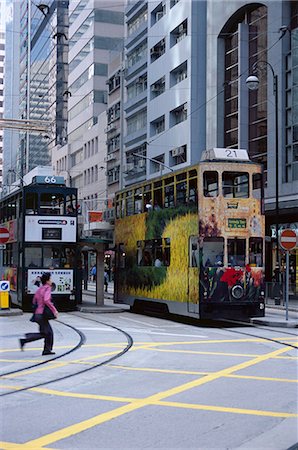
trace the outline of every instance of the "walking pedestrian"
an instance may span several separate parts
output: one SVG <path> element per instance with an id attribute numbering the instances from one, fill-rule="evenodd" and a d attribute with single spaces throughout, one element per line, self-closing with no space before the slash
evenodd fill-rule
<path id="1" fill-rule="evenodd" d="M 42 284 L 36 292 L 33 299 L 33 307 L 37 308 L 34 310 L 33 321 L 39 324 L 39 333 L 29 333 L 25 334 L 26 337 L 19 340 L 22 352 L 26 343 L 35 341 L 40 339 L 44 339 L 44 349 L 41 355 L 52 355 L 56 353 L 52 351 L 53 345 L 53 331 L 48 319 L 43 312 L 47 306 L 53 314 L 54 318 L 58 318 L 58 312 L 55 307 L 51 300 L 51 287 L 52 283 L 51 279 L 51 275 L 48 271 L 48 273 L 44 273 L 41 277 L 41 282 Z"/>
<path id="2" fill-rule="evenodd" d="M 107 271 L 104 271 L 104 280 L 105 292 L 108 292 L 108 284 L 109 278 L 108 280 L 108 275 Z"/>

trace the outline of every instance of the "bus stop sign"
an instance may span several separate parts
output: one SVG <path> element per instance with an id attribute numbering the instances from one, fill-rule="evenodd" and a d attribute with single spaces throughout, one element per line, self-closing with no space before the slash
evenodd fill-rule
<path id="1" fill-rule="evenodd" d="M 286 229 L 281 232 L 280 241 L 280 245 L 283 249 L 287 251 L 291 250 L 295 248 L 297 244 L 297 238 L 296 233 L 294 230 L 290 229 Z"/>
<path id="2" fill-rule="evenodd" d="M 9 239 L 9 231 L 8 229 L 4 227 L 0 227 L 0 244 L 5 244 Z"/>

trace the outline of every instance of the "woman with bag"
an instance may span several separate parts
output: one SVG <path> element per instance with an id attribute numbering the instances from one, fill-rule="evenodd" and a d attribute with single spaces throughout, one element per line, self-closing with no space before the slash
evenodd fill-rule
<path id="1" fill-rule="evenodd" d="M 51 273 L 43 273 L 41 277 L 41 282 L 42 284 L 36 292 L 33 299 L 33 308 L 35 308 L 34 314 L 31 320 L 39 324 L 40 333 L 29 333 L 25 334 L 26 338 L 20 339 L 20 347 L 22 352 L 26 343 L 41 339 L 45 339 L 42 355 L 49 355 L 56 354 L 52 351 L 53 345 L 53 331 L 49 321 L 52 318 L 58 318 L 58 312 L 51 300 L 51 287 L 52 283 L 51 278 Z"/>

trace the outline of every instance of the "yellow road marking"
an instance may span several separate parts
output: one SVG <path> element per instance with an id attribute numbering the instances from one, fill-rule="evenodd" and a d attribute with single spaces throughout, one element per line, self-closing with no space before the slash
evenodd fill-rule
<path id="1" fill-rule="evenodd" d="M 27 442 L 25 446 L 31 446 L 31 450 L 35 446 L 44 446 L 72 436 L 100 424 L 123 415 L 149 405 L 153 402 L 158 402 L 168 397 L 178 394 L 205 384 L 225 376 L 230 375 L 234 372 L 253 366 L 290 350 L 286 347 L 257 357 L 249 361 L 244 362 L 205 376 L 205 377 L 197 379 L 159 393 L 150 396 L 146 398 L 136 400 L 129 404 L 117 408 L 111 411 L 100 414 L 91 418 L 66 427 L 44 436 Z M 267 416 L 270 416 L 271 412 L 267 412 Z"/>
<path id="2" fill-rule="evenodd" d="M 137 367 L 133 367 L 118 365 L 109 364 L 108 367 L 113 368 L 126 370 L 133 371 L 142 371 L 151 372 L 166 373 L 175 374 L 198 375 L 208 375 L 212 372 L 189 371 L 178 370 L 172 369 L 173 370 L 168 369 L 148 368 Z M 257 380 L 285 382 L 289 382 L 298 383 L 297 379 L 276 378 L 272 377 L 251 376 L 239 375 L 227 375 L 226 378 L 248 379 Z"/>
<path id="3" fill-rule="evenodd" d="M 225 356 L 246 357 L 252 358 L 253 357 L 257 357 L 261 355 L 257 354 L 245 354 L 237 353 L 219 352 L 207 351 L 183 350 L 167 349 L 149 348 L 152 346 L 149 346 L 143 349 L 151 351 L 153 350 L 157 352 L 177 353 L 190 354 L 201 354 L 210 355 Z M 296 360 L 298 357 L 284 356 L 277 356 L 273 359 L 291 359 Z"/>
<path id="4" fill-rule="evenodd" d="M 294 418 L 298 417 L 298 414 L 281 412 L 265 411 L 249 409 L 216 406 L 195 404 L 178 402 L 170 402 L 164 401 L 158 401 L 150 403 L 152 404 L 180 408 L 194 409 L 199 410 L 211 411 L 224 412 L 236 414 L 241 414 L 261 416 L 274 417 L 290 418 Z"/>
<path id="5" fill-rule="evenodd" d="M 86 399 L 102 400 L 107 401 L 118 402 L 127 403 L 137 401 L 139 400 L 139 398 L 127 397 L 117 397 L 104 395 L 92 394 L 85 394 L 79 393 L 65 392 L 51 389 L 41 388 L 33 388 L 30 390 L 44 394 L 51 395 L 55 395 L 65 397 L 81 398 Z"/>
<path id="6" fill-rule="evenodd" d="M 48 447 L 35 446 L 33 447 L 26 444 L 8 443 L 9 442 L 0 441 L 0 448 L 4 450 L 22 450 L 26 449 L 31 450 L 55 450 Z"/>

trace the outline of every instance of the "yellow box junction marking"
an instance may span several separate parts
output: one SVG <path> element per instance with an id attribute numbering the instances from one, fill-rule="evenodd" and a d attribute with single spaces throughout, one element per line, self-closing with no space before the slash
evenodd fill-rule
<path id="1" fill-rule="evenodd" d="M 170 402 L 163 401 L 168 397 L 175 395 L 208 383 L 218 379 L 232 374 L 237 371 L 242 370 L 270 359 L 291 350 L 290 346 L 262 355 L 260 355 L 249 361 L 244 362 L 205 376 L 200 378 L 152 395 L 148 397 L 134 400 L 129 404 L 117 408 L 111 411 L 100 414 L 91 418 L 72 425 L 68 426 L 57 431 L 33 440 L 26 442 L 22 448 L 27 448 L 31 450 L 45 446 L 74 435 L 127 413 L 131 412 L 149 405 L 156 404 L 179 407 L 185 407 L 189 408 L 240 414 L 250 414 L 271 417 L 281 417 L 288 418 L 293 417 L 297 418 L 298 414 L 266 411 L 241 409 L 242 408 L 216 407 L 205 405 L 188 404 L 168 401 Z M 1 448 L 8 449 L 13 447 L 7 447 L 4 443 L 0 443 Z"/>

